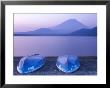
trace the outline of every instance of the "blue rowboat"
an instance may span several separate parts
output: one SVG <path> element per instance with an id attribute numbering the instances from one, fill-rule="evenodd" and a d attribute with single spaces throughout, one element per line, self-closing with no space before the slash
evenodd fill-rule
<path id="1" fill-rule="evenodd" d="M 63 72 L 68 73 L 74 72 L 75 71 L 80 67 L 80 63 L 78 57 L 73 55 L 66 55 L 62 56 L 59 56 L 56 63 L 57 68 Z"/>
<path id="2" fill-rule="evenodd" d="M 37 54 L 33 54 L 35 55 L 27 56 L 26 56 L 22 58 L 21 59 L 19 62 L 19 63 L 17 67 L 17 71 L 22 74 L 29 73 L 34 71 L 37 70 L 43 66 L 45 62 L 44 57 Z"/>

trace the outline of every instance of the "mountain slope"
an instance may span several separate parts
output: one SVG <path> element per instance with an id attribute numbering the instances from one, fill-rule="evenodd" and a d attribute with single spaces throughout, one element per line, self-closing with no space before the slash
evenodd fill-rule
<path id="1" fill-rule="evenodd" d="M 93 27 L 95 28 L 87 29 L 81 29 L 76 31 L 69 34 L 67 35 L 74 36 L 97 36 L 97 27 Z"/>
<path id="2" fill-rule="evenodd" d="M 33 31 L 23 32 L 15 32 L 14 35 L 17 36 L 31 36 L 44 35 L 48 36 L 49 35 L 55 35 L 56 33 L 50 29 L 48 28 L 41 28 Z"/>

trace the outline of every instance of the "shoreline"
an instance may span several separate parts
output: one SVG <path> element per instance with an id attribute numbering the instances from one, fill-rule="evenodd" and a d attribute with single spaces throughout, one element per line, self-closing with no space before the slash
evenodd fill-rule
<path id="1" fill-rule="evenodd" d="M 59 71 L 57 67 L 56 66 L 56 61 L 57 57 L 46 57 L 46 61 L 44 66 L 37 70 L 33 72 L 26 74 L 22 74 L 18 73 L 16 68 L 19 62 L 19 60 L 23 57 L 14 57 L 14 61 L 13 59 L 14 63 L 13 67 L 14 71 L 13 69 L 13 75 L 17 76 L 18 75 L 40 75 L 38 76 L 42 75 L 40 76 L 45 75 L 45 76 L 48 75 L 46 76 L 51 75 L 97 75 L 97 57 L 95 56 L 81 56 L 83 57 L 79 57 L 80 63 L 81 65 L 79 69 L 74 72 L 70 73 L 66 73 Z"/>

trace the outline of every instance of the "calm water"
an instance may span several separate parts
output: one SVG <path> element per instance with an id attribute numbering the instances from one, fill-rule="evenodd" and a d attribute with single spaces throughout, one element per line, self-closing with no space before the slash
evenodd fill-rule
<path id="1" fill-rule="evenodd" d="M 75 37 L 67 36 L 69 37 L 65 36 L 64 37 L 60 36 L 62 37 L 56 36 L 25 36 L 27 37 L 23 36 L 15 36 L 14 39 L 14 56 L 21 56 L 30 55 L 36 53 L 38 53 L 45 56 L 55 56 L 67 54 L 74 54 L 80 56 L 96 56 L 97 54 L 97 37 Z"/>

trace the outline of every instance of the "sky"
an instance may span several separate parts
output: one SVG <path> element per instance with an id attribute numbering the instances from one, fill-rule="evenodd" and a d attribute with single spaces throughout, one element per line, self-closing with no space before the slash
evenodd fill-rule
<path id="1" fill-rule="evenodd" d="M 39 14 L 35 13 L 37 14 L 33 13 L 35 14 L 14 14 L 14 32 L 23 32 L 36 30 L 40 28 L 46 28 L 55 26 L 67 20 L 71 19 L 75 19 L 87 26 L 91 28 L 97 26 L 97 14 L 95 13 L 82 13 L 84 14 L 78 13 L 80 14 L 73 13 L 69 14 L 65 13 L 66 14 L 62 13 L 64 14 Z"/>

